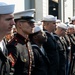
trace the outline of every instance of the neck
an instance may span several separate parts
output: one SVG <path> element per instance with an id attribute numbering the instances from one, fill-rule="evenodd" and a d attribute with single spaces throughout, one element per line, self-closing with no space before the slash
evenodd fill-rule
<path id="1" fill-rule="evenodd" d="M 37 42 L 35 42 L 37 46 L 38 45 L 41 49 L 41 45 L 43 45 Z"/>
<path id="2" fill-rule="evenodd" d="M 61 36 L 57 30 L 54 32 L 60 37 Z"/>
<path id="3" fill-rule="evenodd" d="M 47 29 L 46 29 L 50 34 L 52 31 Z"/>
<path id="4" fill-rule="evenodd" d="M 0 42 L 4 37 L 4 35 L 2 34 L 0 34 Z"/>
<path id="5" fill-rule="evenodd" d="M 22 32 L 16 31 L 24 37 L 24 38 L 28 39 L 28 34 L 26 34 Z"/>

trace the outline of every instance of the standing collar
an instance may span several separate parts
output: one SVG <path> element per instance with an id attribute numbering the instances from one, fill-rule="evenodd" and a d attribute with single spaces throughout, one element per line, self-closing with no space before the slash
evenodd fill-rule
<path id="1" fill-rule="evenodd" d="M 16 36 L 20 41 L 23 40 L 21 41 L 28 42 L 29 40 L 29 38 L 27 39 L 20 34 L 18 33 L 17 32 Z"/>

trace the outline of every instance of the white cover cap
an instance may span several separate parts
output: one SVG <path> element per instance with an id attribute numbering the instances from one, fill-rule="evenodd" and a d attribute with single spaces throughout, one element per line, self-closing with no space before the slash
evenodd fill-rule
<path id="1" fill-rule="evenodd" d="M 0 14 L 10 14 L 14 12 L 14 9 L 15 5 L 13 4 L 7 4 L 3 2 L 0 2 Z"/>
<path id="2" fill-rule="evenodd" d="M 62 20 L 58 19 L 55 21 L 60 23 L 61 21 Z"/>
<path id="3" fill-rule="evenodd" d="M 75 28 L 75 26 L 73 24 L 69 24 L 68 27 L 71 28 Z"/>
<path id="4" fill-rule="evenodd" d="M 59 27 L 63 29 L 68 29 L 68 26 L 64 23 L 61 23 L 57 24 L 57 27 Z"/>
<path id="5" fill-rule="evenodd" d="M 74 15 L 71 19 L 72 21 L 75 20 L 75 16 Z"/>
<path id="6" fill-rule="evenodd" d="M 40 26 L 36 25 L 35 26 L 33 30 L 33 33 L 36 33 L 42 30 L 42 28 Z"/>
<path id="7" fill-rule="evenodd" d="M 52 15 L 48 15 L 44 17 L 42 21 L 56 21 L 56 18 Z"/>
<path id="8" fill-rule="evenodd" d="M 28 10 L 27 10 L 15 13 L 14 15 L 14 19 L 17 19 L 25 16 L 29 16 L 34 17 L 35 11 L 35 9 L 30 9 Z"/>

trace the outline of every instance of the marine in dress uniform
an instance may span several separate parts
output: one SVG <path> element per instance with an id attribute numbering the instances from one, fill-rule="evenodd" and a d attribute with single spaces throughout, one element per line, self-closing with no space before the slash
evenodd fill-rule
<path id="1" fill-rule="evenodd" d="M 14 37 L 7 45 L 9 56 L 8 57 L 10 58 L 12 65 L 13 70 L 14 68 L 13 73 L 13 75 L 31 75 L 32 67 L 35 65 L 33 64 L 34 62 L 33 63 L 34 58 L 33 53 L 30 42 L 28 36 L 28 35 L 32 33 L 32 30 L 34 26 L 34 21 L 33 17 L 28 14 L 27 15 L 27 16 L 23 14 L 24 15 L 20 16 L 22 15 L 18 16 L 19 17 L 15 19 L 16 24 L 15 25 L 17 29 L 17 32 Z M 27 27 L 30 29 L 25 28 Z"/>
<path id="2" fill-rule="evenodd" d="M 14 23 L 15 25 L 15 23 L 13 19 L 14 15 L 12 14 L 14 11 L 14 6 L 16 5 L 12 4 L 7 4 L 3 2 L 0 2 L 0 75 L 10 75 L 10 63 L 8 57 L 7 59 L 8 54 L 7 49 L 5 43 L 3 39 L 5 35 L 7 35 L 8 32 L 10 32 L 8 29 L 8 27 L 11 27 Z M 10 14 L 10 18 L 9 16 Z M 11 28 L 9 29 L 11 30 Z M 12 23 L 11 24 L 11 22 L 12 22 Z"/>
<path id="3" fill-rule="evenodd" d="M 49 75 L 49 71 L 48 73 L 49 69 L 49 66 L 50 62 L 44 49 L 42 44 L 47 40 L 46 34 L 43 32 L 40 26 L 36 26 L 35 25 L 33 34 L 30 35 L 31 42 L 34 53 L 34 56 L 35 66 L 32 72 L 32 75 Z M 38 39 L 38 37 L 39 37 L 39 38 Z"/>

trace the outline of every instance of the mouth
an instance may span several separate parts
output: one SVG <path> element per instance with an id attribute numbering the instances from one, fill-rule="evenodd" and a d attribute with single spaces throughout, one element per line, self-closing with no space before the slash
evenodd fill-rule
<path id="1" fill-rule="evenodd" d="M 12 29 L 12 27 L 10 27 L 7 29 L 11 31 Z"/>

